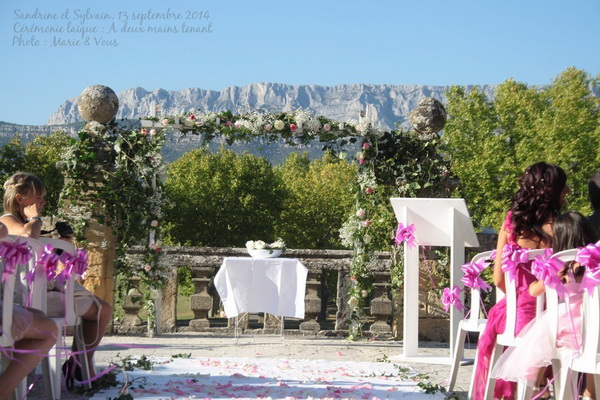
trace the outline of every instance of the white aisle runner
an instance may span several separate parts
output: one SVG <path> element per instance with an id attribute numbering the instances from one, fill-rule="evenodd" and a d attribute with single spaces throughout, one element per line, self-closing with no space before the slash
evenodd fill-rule
<path id="1" fill-rule="evenodd" d="M 134 380 L 129 393 L 136 399 L 284 399 L 288 400 L 301 399 L 411 399 L 420 400 L 445 398 L 441 393 L 430 395 L 423 393 L 416 385 L 416 381 L 400 379 L 398 370 L 392 363 L 374 362 L 351 362 L 316 360 L 294 360 L 263 358 L 209 358 L 171 359 L 162 357 L 150 358 L 156 363 L 153 371 L 135 370 L 127 373 L 129 381 Z M 92 399 L 114 398 L 119 395 L 117 388 L 98 393 Z M 121 373 L 117 379 L 122 383 L 125 379 Z"/>

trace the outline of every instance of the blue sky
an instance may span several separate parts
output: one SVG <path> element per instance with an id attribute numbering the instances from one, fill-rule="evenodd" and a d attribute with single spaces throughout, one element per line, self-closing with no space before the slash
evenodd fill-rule
<path id="1" fill-rule="evenodd" d="M 384 1 L 322 0 L 220 0 L 205 1 L 173 0 L 103 0 L 3 0 L 0 4 L 0 49 L 3 57 L 1 71 L 0 120 L 25 124 L 43 124 L 66 99 L 78 96 L 86 86 L 105 83 L 117 92 L 137 86 L 150 90 L 161 88 L 172 90 L 194 87 L 219 90 L 229 86 L 241 86 L 256 82 L 332 85 L 350 83 L 424 84 L 435 85 L 500 83 L 510 78 L 530 84 L 549 84 L 565 67 L 574 66 L 594 75 L 600 74 L 600 1 L 596 0 L 493 0 L 406 0 Z M 76 31 L 72 32 L 29 33 L 25 31 L 42 27 Z M 121 33 L 126 15 L 129 28 L 143 28 L 144 33 Z M 205 33 L 182 32 L 183 22 L 188 27 L 211 29 Z M 88 8 L 93 15 L 105 15 L 104 19 L 83 19 Z M 156 29 L 177 29 L 177 32 L 149 33 L 150 26 Z M 118 32 L 110 32 L 113 23 Z M 30 41 L 33 34 L 38 42 Z"/>

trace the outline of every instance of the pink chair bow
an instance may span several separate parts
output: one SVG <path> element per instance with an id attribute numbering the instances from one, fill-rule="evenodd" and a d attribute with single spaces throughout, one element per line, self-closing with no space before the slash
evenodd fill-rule
<path id="1" fill-rule="evenodd" d="M 87 269 L 88 265 L 88 255 L 86 251 L 82 249 L 79 249 L 72 255 L 64 251 L 60 257 L 60 261 L 66 266 L 60 273 L 57 277 L 57 280 L 62 283 L 66 282 L 72 275 L 76 279 L 83 278 Z"/>
<path id="2" fill-rule="evenodd" d="M 553 250 L 549 248 L 545 249 L 544 254 L 536 256 L 532 264 L 532 272 L 537 279 L 543 282 L 545 286 L 555 290 L 560 298 L 563 298 L 567 291 L 559 276 L 559 272 L 563 269 L 565 264 L 562 260 L 555 258 L 551 258 Z"/>
<path id="3" fill-rule="evenodd" d="M 6 242 L 0 243 L 0 255 L 4 260 L 5 263 L 4 268 L 4 272 L 2 276 L 2 282 L 5 282 L 11 274 L 12 275 L 15 271 L 17 266 L 21 264 L 28 264 L 32 256 L 32 255 L 26 241 L 20 243 L 20 239 L 17 239 L 14 243 Z"/>
<path id="4" fill-rule="evenodd" d="M 415 229 L 414 224 L 404 227 L 403 223 L 398 223 L 395 239 L 396 244 L 398 245 L 402 244 L 405 240 L 409 247 L 415 247 L 415 239 L 414 235 Z"/>
<path id="5" fill-rule="evenodd" d="M 574 260 L 587 268 L 586 269 L 580 285 L 580 290 L 587 290 L 590 295 L 592 295 L 595 286 L 600 285 L 600 240 L 595 244 L 590 244 L 583 248 L 580 247 Z"/>
<path id="6" fill-rule="evenodd" d="M 444 288 L 442 295 L 441 301 L 444 306 L 445 311 L 448 312 L 450 306 L 454 306 L 461 311 L 465 310 L 465 306 L 461 303 L 460 296 L 461 289 L 455 285 L 452 289 L 448 288 Z"/>
<path id="7" fill-rule="evenodd" d="M 527 249 L 524 249 L 517 245 L 513 244 L 506 244 L 502 251 L 502 272 L 508 272 L 510 280 L 514 280 L 516 278 L 516 274 L 518 265 L 524 263 L 528 262 L 528 258 Z"/>
<path id="8" fill-rule="evenodd" d="M 460 280 L 468 287 L 475 289 L 479 289 L 485 292 L 489 291 L 492 287 L 480 277 L 480 273 L 490 265 L 490 259 L 483 259 L 483 258 L 474 263 L 472 262 L 464 264 L 461 267 L 464 273 L 464 277 Z"/>
<path id="9" fill-rule="evenodd" d="M 38 266 L 43 269 L 48 280 L 52 280 L 56 277 L 56 273 L 59 257 L 53 250 L 54 250 L 53 246 L 49 244 L 45 244 L 44 250 L 42 254 L 39 258 L 36 263 L 36 269 Z"/>

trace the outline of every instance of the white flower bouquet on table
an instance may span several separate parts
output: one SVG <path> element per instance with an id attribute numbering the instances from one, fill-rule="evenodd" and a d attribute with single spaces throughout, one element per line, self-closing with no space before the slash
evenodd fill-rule
<path id="1" fill-rule="evenodd" d="M 272 258 L 279 257 L 285 249 L 285 244 L 283 240 L 279 238 L 274 242 L 269 244 L 261 240 L 251 241 L 246 242 L 246 247 L 250 255 L 255 258 Z"/>

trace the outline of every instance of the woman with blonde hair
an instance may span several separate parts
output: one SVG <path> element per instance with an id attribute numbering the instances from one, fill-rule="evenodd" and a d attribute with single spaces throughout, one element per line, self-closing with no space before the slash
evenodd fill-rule
<path id="1" fill-rule="evenodd" d="M 6 225 L 9 234 L 28 237 L 36 239 L 40 237 L 42 224 L 41 212 L 46 204 L 45 199 L 46 189 L 42 181 L 34 175 L 26 172 L 18 172 L 11 176 L 4 184 L 5 191 L 3 203 L 4 207 L 4 215 L 0 216 L 0 221 Z M 80 285 L 76 285 L 75 294 L 75 313 L 82 318 L 84 340 L 90 367 L 90 377 L 94 378 L 96 374 L 92 367 L 92 362 L 93 355 L 103 336 L 112 317 L 112 307 Z M 49 285 L 47 314 L 52 317 L 59 317 L 64 315 L 64 294 L 56 287 Z M 74 378 L 80 375 L 78 366 L 74 365 L 74 358 L 70 358 L 63 370 L 67 376 L 67 381 L 72 383 Z"/>

